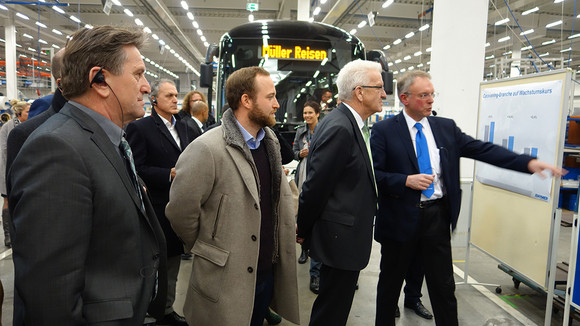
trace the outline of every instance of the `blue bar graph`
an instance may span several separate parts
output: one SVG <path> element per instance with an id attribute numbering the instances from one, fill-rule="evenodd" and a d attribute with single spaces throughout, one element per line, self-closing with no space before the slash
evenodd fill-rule
<path id="1" fill-rule="evenodd" d="M 508 150 L 513 151 L 514 143 L 514 136 L 509 136 L 508 143 Z"/>
<path id="2" fill-rule="evenodd" d="M 535 158 L 539 157 L 538 156 L 538 148 L 532 147 L 531 150 L 531 155 L 529 155 Z"/>
<path id="3" fill-rule="evenodd" d="M 489 137 L 488 141 L 492 143 L 493 143 L 494 135 L 495 122 L 492 121 L 490 124 Z"/>

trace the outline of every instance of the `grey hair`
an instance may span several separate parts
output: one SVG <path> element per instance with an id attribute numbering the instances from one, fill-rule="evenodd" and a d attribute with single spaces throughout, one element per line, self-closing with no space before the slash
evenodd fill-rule
<path id="1" fill-rule="evenodd" d="M 176 86 L 175 82 L 169 79 L 164 78 L 157 80 L 151 82 L 150 87 L 151 87 L 151 91 L 149 95 L 151 102 L 153 97 L 157 98 L 159 91 L 160 86 L 165 83 L 168 83 L 172 85 L 172 86 Z"/>
<path id="2" fill-rule="evenodd" d="M 414 83 L 415 78 L 419 77 L 431 79 L 431 77 L 429 73 L 423 71 L 417 70 L 412 70 L 405 73 L 397 79 L 397 88 L 398 96 L 400 96 L 408 91 L 409 87 Z"/>
<path id="3" fill-rule="evenodd" d="M 338 74 L 336 82 L 338 89 L 338 98 L 342 101 L 348 101 L 352 99 L 353 91 L 357 86 L 366 85 L 370 81 L 369 72 L 374 70 L 380 73 L 382 72 L 382 67 L 378 62 L 368 61 L 358 59 L 350 62 L 343 67 Z"/>

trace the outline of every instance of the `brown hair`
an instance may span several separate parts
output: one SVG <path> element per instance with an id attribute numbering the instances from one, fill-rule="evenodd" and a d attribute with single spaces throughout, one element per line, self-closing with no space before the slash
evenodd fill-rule
<path id="1" fill-rule="evenodd" d="M 226 96 L 229 106 L 235 111 L 238 107 L 238 105 L 243 95 L 246 94 L 252 99 L 254 99 L 256 93 L 255 84 L 256 75 L 270 76 L 269 72 L 263 68 L 253 66 L 255 67 L 248 67 L 237 70 L 226 80 Z"/>
<path id="2" fill-rule="evenodd" d="M 122 74 L 127 55 L 124 49 L 125 46 L 135 46 L 138 50 L 142 46 L 145 40 L 145 34 L 141 31 L 136 31 L 110 26 L 97 26 L 91 29 L 84 28 L 74 33 L 66 46 L 66 49 L 62 59 L 62 66 L 61 71 L 63 96 L 68 99 L 77 97 L 85 93 L 90 88 L 90 81 L 88 78 L 89 71 L 94 67 L 101 67 L 106 69 L 116 75 Z"/>
<path id="3" fill-rule="evenodd" d="M 397 79 L 397 90 L 399 98 L 402 94 L 403 94 L 407 92 L 409 88 L 413 83 L 415 79 L 415 78 L 419 77 L 431 79 L 431 77 L 429 73 L 419 70 L 412 70 L 405 73 Z"/>
<path id="4" fill-rule="evenodd" d="M 307 107 L 312 107 L 316 114 L 318 114 L 322 111 L 321 110 L 320 104 L 314 101 L 308 101 L 304 104 L 304 108 Z"/>
<path id="5" fill-rule="evenodd" d="M 190 114 L 191 114 L 192 105 L 191 107 L 190 102 L 191 97 L 195 94 L 197 94 L 201 96 L 203 102 L 207 104 L 207 99 L 205 95 L 201 92 L 196 90 L 193 90 L 186 94 L 182 102 L 182 111 L 184 111 Z"/>

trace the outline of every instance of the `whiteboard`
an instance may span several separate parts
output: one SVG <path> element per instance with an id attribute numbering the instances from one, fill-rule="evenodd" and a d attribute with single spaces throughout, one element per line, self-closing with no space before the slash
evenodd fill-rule
<path id="1" fill-rule="evenodd" d="M 471 243 L 527 279 L 546 289 L 548 284 L 548 276 L 553 242 L 554 216 L 558 201 L 559 179 L 549 177 L 546 181 L 524 174 L 506 174 L 502 171 L 488 169 L 489 165 L 477 162 L 475 166 L 475 173 L 472 206 Z M 557 166 L 561 166 L 564 141 L 565 126 L 570 100 L 570 82 L 572 74 L 571 70 L 559 70 L 499 81 L 485 82 L 480 85 L 480 107 L 478 121 L 478 138 L 491 140 L 495 143 L 507 139 L 507 145 L 517 152 L 524 153 L 527 147 L 532 155 L 532 147 L 539 158 Z M 517 92 L 544 88 L 552 90 L 549 96 L 541 98 L 540 94 L 531 92 L 531 96 L 509 96 L 509 100 L 486 111 L 486 103 L 489 98 L 483 98 L 484 94 Z M 513 120 L 520 120 L 516 125 L 509 121 L 509 114 L 514 115 Z M 490 135 L 492 121 L 495 122 L 494 136 Z M 536 114 L 536 120 L 541 117 L 539 125 L 531 117 Z M 502 131 L 498 132 L 500 123 Z M 529 101 L 532 96 L 535 100 Z"/>

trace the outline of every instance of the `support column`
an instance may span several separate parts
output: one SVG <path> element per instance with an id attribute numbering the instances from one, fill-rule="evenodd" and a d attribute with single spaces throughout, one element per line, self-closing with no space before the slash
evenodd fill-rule
<path id="1" fill-rule="evenodd" d="M 469 1 L 447 0 L 439 0 L 435 2 L 433 20 L 431 65 L 430 71 L 435 89 L 438 94 L 433 106 L 440 116 L 452 118 L 465 133 L 475 137 L 477 124 L 479 89 L 479 84 L 483 80 L 488 7 L 488 0 L 473 0 Z M 462 159 L 460 175 L 463 178 L 473 178 L 473 160 Z M 469 28 L 457 28 L 457 26 L 469 26 Z"/>
<path id="2" fill-rule="evenodd" d="M 307 0 L 297 0 L 297 20 L 302 21 L 307 21 L 310 17 L 310 2 Z"/>
<path id="3" fill-rule="evenodd" d="M 6 21 L 5 31 L 5 35 L 6 69 L 6 95 L 9 100 L 17 98 L 18 94 L 17 80 L 16 69 L 16 37 L 15 16 L 14 11 L 10 10 L 8 13 L 8 18 Z"/>

